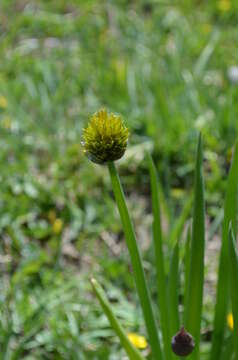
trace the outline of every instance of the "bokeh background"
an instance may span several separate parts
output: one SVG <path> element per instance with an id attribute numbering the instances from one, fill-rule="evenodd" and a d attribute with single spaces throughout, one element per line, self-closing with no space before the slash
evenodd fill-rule
<path id="1" fill-rule="evenodd" d="M 205 344 L 211 328 L 214 282 L 216 275 L 216 253 L 219 246 L 219 226 L 221 222 L 224 186 L 238 127 L 238 55 L 237 42 L 238 2 L 234 0 L 204 1 L 110 0 L 0 0 L 0 236 L 0 345 L 3 359 L 100 359 L 117 360 L 126 358 L 91 292 L 88 279 L 93 273 L 107 289 L 116 312 L 128 332 L 135 332 L 145 335 L 120 222 L 113 200 L 107 169 L 90 163 L 83 155 L 80 143 L 82 131 L 91 114 L 103 106 L 122 115 L 131 132 L 128 151 L 118 165 L 143 252 L 144 266 L 150 278 L 152 295 L 155 293 L 154 282 L 153 255 L 150 242 L 151 215 L 148 171 L 144 156 L 145 150 L 151 150 L 159 172 L 164 230 L 169 238 L 168 229 L 178 226 L 176 219 L 186 207 L 185 216 L 189 218 L 190 195 L 193 181 L 194 153 L 198 131 L 202 132 L 205 145 L 204 161 L 206 189 L 208 234 L 208 261 L 205 312 L 203 323 Z"/>

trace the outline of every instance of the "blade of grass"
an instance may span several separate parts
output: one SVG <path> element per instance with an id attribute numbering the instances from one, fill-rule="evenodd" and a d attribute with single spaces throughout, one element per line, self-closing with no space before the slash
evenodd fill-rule
<path id="1" fill-rule="evenodd" d="M 136 238 L 132 222 L 131 221 L 126 203 L 124 194 L 117 171 L 114 163 L 110 162 L 108 165 L 110 175 L 114 194 L 120 215 L 125 235 L 125 237 L 130 256 L 131 259 L 136 286 L 140 301 L 148 334 L 148 336 L 154 359 L 159 360 L 163 358 L 159 340 L 155 317 L 154 316 L 149 292 L 146 281 L 140 253 L 137 245 Z"/>
<path id="2" fill-rule="evenodd" d="M 109 302 L 106 297 L 106 295 L 104 291 L 100 285 L 96 280 L 97 279 L 92 278 L 91 280 L 91 284 L 94 292 L 98 299 L 102 307 L 104 312 L 108 319 L 112 327 L 119 338 L 122 346 L 125 350 L 130 360 L 145 360 L 142 356 L 132 343 L 131 343 L 122 327 L 113 313 L 111 306 Z"/>
<path id="3" fill-rule="evenodd" d="M 147 154 L 150 176 L 151 186 L 152 200 L 153 222 L 153 239 L 154 245 L 155 257 L 157 276 L 157 284 L 158 298 L 160 319 L 160 323 L 163 337 L 165 358 L 168 359 L 171 357 L 171 353 L 170 337 L 169 324 L 168 307 L 166 293 L 166 282 L 164 266 L 163 248 L 163 244 L 161 226 L 160 216 L 159 195 L 158 179 L 156 169 L 153 161 L 150 155 Z"/>
<path id="4" fill-rule="evenodd" d="M 208 241 L 212 240 L 215 234 L 220 227 L 221 224 L 223 220 L 224 214 L 224 213 L 223 209 L 220 209 L 218 213 L 212 223 L 209 230 L 208 237 Z"/>
<path id="5" fill-rule="evenodd" d="M 219 360 L 224 338 L 224 331 L 226 319 L 228 302 L 229 295 L 228 280 L 229 276 L 228 272 L 229 264 L 228 232 L 230 220 L 232 222 L 233 228 L 236 234 L 236 225 L 237 203 L 238 181 L 237 183 L 238 173 L 238 141 L 235 146 L 233 159 L 229 173 L 225 198 L 224 211 L 224 216 L 222 232 L 222 243 L 219 264 L 218 279 L 216 300 L 213 335 L 212 340 L 212 346 L 210 360 Z"/>
<path id="6" fill-rule="evenodd" d="M 191 229 L 189 225 L 187 232 L 185 248 L 184 265 L 184 306 L 183 321 L 185 324 L 186 316 L 185 306 L 188 302 L 188 290 L 189 278 L 190 260 L 190 253 L 191 235 Z"/>
<path id="7" fill-rule="evenodd" d="M 200 134 L 198 142 L 196 160 L 195 178 L 194 201 L 193 221 L 191 245 L 190 267 L 189 276 L 188 293 L 187 302 L 185 310 L 186 314 L 185 319 L 185 326 L 190 333 L 194 336 L 196 345 L 194 351 L 191 356 L 191 359 L 198 360 L 199 358 L 199 353 L 200 333 L 201 319 L 203 296 L 204 270 L 204 259 L 205 237 L 205 230 L 204 191 L 202 165 L 203 159 L 202 140 Z"/>
<path id="8" fill-rule="evenodd" d="M 161 208 L 161 213 L 166 222 L 169 224 L 171 223 L 171 212 L 168 205 L 163 189 L 159 181 L 158 186 L 159 196 Z"/>
<path id="9" fill-rule="evenodd" d="M 169 276 L 168 283 L 168 300 L 169 318 L 170 338 L 178 332 L 179 328 L 179 304 L 178 300 L 179 278 L 179 243 L 177 242 L 175 246 L 173 251 L 171 260 Z"/>
<path id="10" fill-rule="evenodd" d="M 232 226 L 230 223 L 229 232 L 229 247 L 230 263 L 229 261 L 230 267 L 230 284 L 232 308 L 234 324 L 233 335 L 234 333 L 233 338 L 235 354 L 235 359 L 238 359 L 238 305 L 238 293 L 237 289 L 238 281 L 238 251 L 235 240 L 234 234 L 232 230 Z"/>
<path id="11" fill-rule="evenodd" d="M 222 360 L 231 360 L 234 354 L 233 341 L 233 337 L 231 334 L 224 342 L 224 346 L 221 357 Z"/>
<path id="12" fill-rule="evenodd" d="M 220 32 L 217 30 L 215 30 L 212 34 L 210 40 L 201 53 L 201 54 L 195 64 L 194 70 L 194 74 L 197 76 L 201 76 L 201 75 L 204 71 L 208 63 L 211 56 L 215 49 L 216 45 L 217 45 L 220 38 Z"/>
<path id="13" fill-rule="evenodd" d="M 187 200 L 180 215 L 176 221 L 171 231 L 171 233 L 169 237 L 169 241 L 171 246 L 174 247 L 174 246 L 176 242 L 180 237 L 184 228 L 184 225 L 190 213 L 192 207 L 193 201 L 193 195 L 190 195 Z"/>

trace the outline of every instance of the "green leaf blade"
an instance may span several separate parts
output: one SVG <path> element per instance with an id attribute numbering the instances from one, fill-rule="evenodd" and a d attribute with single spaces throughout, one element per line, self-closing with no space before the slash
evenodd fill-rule
<path id="1" fill-rule="evenodd" d="M 192 232 L 190 265 L 188 290 L 187 303 L 185 309 L 185 328 L 194 336 L 196 345 L 194 351 L 191 356 L 191 359 L 198 360 L 199 358 L 200 331 L 202 310 L 203 294 L 204 272 L 204 260 L 205 238 L 205 221 L 204 198 L 204 190 L 202 164 L 203 160 L 202 140 L 200 134 L 198 142 L 196 161 L 195 177 L 194 200 L 193 223 Z"/>
<path id="2" fill-rule="evenodd" d="M 229 250 L 228 243 L 229 225 L 231 221 L 233 228 L 236 234 L 237 223 L 236 225 L 237 205 L 238 184 L 237 180 L 238 176 L 238 140 L 235 146 L 233 158 L 229 174 L 225 198 L 224 211 L 224 217 L 222 231 L 222 243 L 219 264 L 218 277 L 216 301 L 214 321 L 214 326 L 212 342 L 212 346 L 210 360 L 219 360 L 224 339 L 224 331 L 226 320 L 227 310 L 229 295 L 228 278 L 229 280 Z"/>
<path id="3" fill-rule="evenodd" d="M 168 306 L 166 292 L 166 281 L 164 265 L 163 248 L 163 243 L 161 227 L 159 199 L 159 185 L 158 178 L 155 166 L 153 161 L 150 155 L 148 153 L 147 157 L 150 175 L 151 189 L 152 200 L 153 222 L 153 239 L 155 255 L 155 261 L 157 277 L 157 287 L 159 308 L 160 320 L 160 324 L 162 331 L 164 346 L 165 359 L 170 359 L 172 356 L 170 341 L 169 318 L 168 311 Z"/>
<path id="4" fill-rule="evenodd" d="M 185 245 L 184 264 L 184 306 L 183 321 L 185 325 L 186 319 L 186 309 L 185 307 L 188 302 L 189 284 L 190 263 L 190 253 L 191 235 L 191 230 L 190 225 L 187 230 L 186 241 Z"/>
<path id="5" fill-rule="evenodd" d="M 178 331 L 180 326 L 179 317 L 179 304 L 178 300 L 179 278 L 179 243 L 177 242 L 175 246 L 173 251 L 171 260 L 169 276 L 168 281 L 168 306 L 169 310 L 170 338 L 175 335 Z"/>
<path id="6" fill-rule="evenodd" d="M 109 321 L 112 327 L 119 338 L 122 346 L 126 352 L 130 360 L 144 360 L 144 359 L 140 353 L 130 341 L 127 336 L 114 314 L 110 304 L 106 297 L 106 295 L 104 291 L 98 282 L 93 278 L 92 280 L 91 278 L 91 283 L 93 290 L 101 305 L 103 310 Z"/>
<path id="7" fill-rule="evenodd" d="M 180 216 L 176 220 L 169 237 L 169 241 L 171 246 L 173 247 L 176 243 L 176 241 L 180 238 L 184 228 L 185 223 L 191 211 L 192 206 L 193 202 L 193 195 L 190 195 L 185 203 Z"/>
<path id="8" fill-rule="evenodd" d="M 235 240 L 234 233 L 233 233 L 231 224 L 230 223 L 229 234 L 229 247 L 230 263 L 229 261 L 230 267 L 230 284 L 232 308 L 234 323 L 233 336 L 235 355 L 235 359 L 238 359 L 238 335 L 237 337 L 238 331 L 238 293 L 237 289 L 238 279 L 238 251 Z"/>

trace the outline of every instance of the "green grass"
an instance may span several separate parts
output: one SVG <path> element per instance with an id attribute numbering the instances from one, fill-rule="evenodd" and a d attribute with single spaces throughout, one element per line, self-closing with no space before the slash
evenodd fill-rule
<path id="1" fill-rule="evenodd" d="M 157 296 L 160 319 L 159 326 L 162 338 L 158 339 L 158 331 L 152 309 L 147 284 L 144 273 L 142 261 L 134 229 L 132 224 L 117 170 L 113 162 L 108 163 L 112 186 L 116 204 L 118 208 L 124 231 L 126 243 L 129 253 L 136 287 L 143 313 L 148 335 L 148 339 L 151 347 L 151 359 L 163 359 L 168 360 L 174 357 L 172 350 L 177 356 L 191 354 L 190 358 L 196 360 L 210 357 L 219 356 L 225 359 L 236 358 L 238 353 L 238 342 L 236 337 L 237 319 L 237 296 L 236 285 L 238 273 L 238 258 L 236 236 L 233 232 L 233 227 L 236 233 L 237 201 L 237 161 L 238 147 L 236 142 L 228 178 L 224 207 L 223 233 L 217 286 L 216 293 L 214 325 L 212 332 L 212 341 L 206 348 L 201 340 L 202 328 L 202 321 L 206 314 L 204 303 L 205 271 L 205 212 L 203 166 L 203 146 L 201 133 L 199 133 L 195 164 L 193 217 L 192 222 L 192 236 L 190 241 L 190 228 L 187 236 L 185 246 L 184 275 L 185 281 L 184 300 L 179 303 L 178 299 L 179 275 L 179 237 L 175 248 L 172 252 L 168 251 L 167 255 L 172 259 L 168 276 L 168 285 L 166 285 L 167 279 L 164 269 L 164 244 L 160 215 L 159 188 L 155 166 L 151 157 L 147 155 L 151 182 L 153 221 L 153 234 L 155 258 L 155 264 L 157 279 Z M 115 316 L 112 308 L 99 284 L 95 281 L 92 285 L 96 295 L 112 327 L 119 338 L 122 346 L 128 354 L 129 358 L 138 355 L 131 355 L 134 349 L 129 346 L 122 328 Z M 228 311 L 227 306 L 231 297 L 232 303 L 232 311 L 235 326 L 228 324 Z M 184 326 L 191 335 L 192 346 L 186 347 L 187 340 L 181 339 L 186 333 Z M 183 305 L 184 315 L 184 325 L 179 325 L 179 309 Z M 227 336 L 227 324 L 233 331 L 233 340 L 224 341 Z M 104 141 L 108 141 L 108 145 L 115 141 L 117 134 L 107 140 L 106 136 L 102 137 Z M 173 337 L 172 348 L 168 345 L 173 335 L 180 328 L 182 333 Z M 98 150 L 98 156 L 105 153 L 104 148 Z M 106 133 L 106 127 L 112 124 L 106 123 L 103 131 Z M 91 146 L 95 142 L 92 137 Z M 109 157 L 111 152 L 109 147 Z"/>
<path id="2" fill-rule="evenodd" d="M 122 222 L 123 228 L 125 235 L 126 243 L 128 248 L 133 269 L 133 275 L 135 280 L 136 286 L 142 309 L 146 326 L 147 331 L 152 351 L 153 357 L 157 357 L 159 360 L 162 359 L 161 347 L 160 346 L 158 334 L 158 330 L 156 326 L 156 320 L 153 312 L 150 295 L 147 285 L 141 257 L 136 238 L 135 233 L 131 219 L 128 210 L 126 203 L 124 194 L 116 168 L 114 162 L 109 162 L 108 167 L 112 184 L 114 194 Z"/>
<path id="3" fill-rule="evenodd" d="M 233 199 L 237 199 L 238 193 L 237 183 L 238 169 L 238 143 L 236 143 L 233 161 L 229 175 L 227 185 L 224 210 L 224 218 L 222 230 L 222 247 L 219 264 L 219 275 L 217 289 L 217 299 L 215 312 L 214 325 L 213 346 L 213 350 L 211 354 L 211 359 L 218 359 L 224 336 L 224 324 L 226 320 L 227 309 L 229 300 L 229 276 L 228 278 L 229 270 L 229 262 L 230 256 L 228 242 L 229 244 L 229 226 L 231 222 L 236 234 L 237 222 L 236 220 L 237 216 L 237 202 Z"/>
<path id="4" fill-rule="evenodd" d="M 204 276 L 204 264 L 205 242 L 205 214 L 204 191 L 203 168 L 203 149 L 202 140 L 200 135 L 198 143 L 195 169 L 194 202 L 193 217 L 192 236 L 190 248 L 190 262 L 189 269 L 188 286 L 186 298 L 187 302 L 185 305 L 185 326 L 188 331 L 193 334 L 196 345 L 194 353 L 191 355 L 191 359 L 199 359 L 200 355 L 199 348 L 200 344 L 201 324 L 202 314 L 203 298 Z"/>
<path id="5" fill-rule="evenodd" d="M 95 266 L 105 282 L 113 280 L 125 293 L 118 311 L 126 328 L 145 333 L 140 313 L 131 311 L 130 302 L 135 301 L 132 278 L 128 274 L 129 265 L 124 250 L 115 255 L 104 241 L 102 235 L 106 230 L 114 241 L 120 244 L 122 230 L 109 189 L 109 178 L 105 177 L 105 169 L 93 170 L 81 152 L 80 141 L 82 129 L 91 114 L 103 105 L 122 114 L 132 133 L 127 157 L 120 163 L 129 196 L 129 207 L 137 207 L 134 221 L 137 230 L 143 219 L 144 229 L 148 228 L 149 215 L 143 218 L 143 205 L 147 208 L 149 183 L 146 163 L 142 161 L 144 149 L 151 149 L 164 191 L 160 196 L 163 220 L 171 231 L 166 236 L 174 247 L 175 240 L 188 216 L 193 169 L 193 158 L 197 131 L 202 129 L 205 145 L 205 168 L 207 208 L 210 219 L 218 219 L 218 209 L 222 203 L 231 147 L 237 135 L 237 86 L 230 83 L 227 74 L 228 67 L 238 64 L 237 35 L 237 3 L 231 0 L 231 9 L 223 13 L 215 2 L 203 2 L 132 1 L 122 0 L 115 2 L 94 0 L 68 1 L 60 0 L 46 1 L 2 0 L 0 4 L 0 93 L 7 101 L 7 107 L 0 106 L 0 268 L 2 276 L 0 302 L 0 348 L 4 350 L 5 359 L 21 358 L 36 359 L 96 358 L 101 359 L 121 359 L 124 354 L 118 352 L 118 343 L 90 296 L 90 300 L 80 308 L 75 305 L 84 301 L 83 293 L 91 294 L 87 284 L 79 290 L 77 280 L 80 273 L 80 283 L 85 283 L 91 265 Z M 52 304 L 72 277 L 76 279 L 68 293 L 66 305 L 77 309 L 76 322 L 62 304 L 50 307 L 47 311 L 39 307 L 39 323 L 27 320 L 40 305 L 43 298 L 52 297 Z M 148 264 L 151 255 L 148 249 L 144 255 L 147 273 L 151 273 L 153 286 L 156 275 Z M 93 335 L 84 320 L 94 305 L 91 324 L 95 323 Z M 62 231 L 55 234 L 52 210 L 55 217 L 62 220 Z M 180 209 L 184 209 L 184 216 L 177 222 Z M 103 346 L 108 341 L 114 355 Z M 165 272 L 168 273 L 169 263 L 165 256 Z M 54 271 L 56 284 L 52 285 L 51 278 Z M 152 298 L 158 290 L 152 286 Z M 49 326 L 49 310 L 53 320 Z M 131 314 L 129 325 L 125 319 Z M 212 326 L 211 318 L 206 325 Z M 59 256 L 59 264 L 54 260 Z"/>

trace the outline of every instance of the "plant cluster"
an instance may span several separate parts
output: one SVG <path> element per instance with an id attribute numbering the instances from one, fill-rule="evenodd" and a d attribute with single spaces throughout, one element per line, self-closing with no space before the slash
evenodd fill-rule
<path id="1" fill-rule="evenodd" d="M 191 239 L 189 229 L 185 258 L 186 263 L 185 270 L 185 284 L 183 306 L 183 318 L 181 318 L 178 295 L 177 291 L 179 274 L 179 252 L 180 242 L 177 238 L 171 256 L 171 265 L 168 283 L 166 276 L 164 264 L 163 239 L 160 217 L 160 208 L 157 173 L 151 156 L 147 154 L 149 173 L 150 171 L 153 217 L 153 241 L 155 257 L 155 265 L 157 272 L 158 304 L 160 320 L 160 331 L 158 329 L 152 306 L 151 298 L 146 279 L 134 229 L 126 203 L 124 194 L 114 162 L 112 161 L 110 147 L 107 158 L 105 150 L 107 144 L 103 144 L 103 162 L 107 163 L 116 202 L 120 215 L 131 260 L 135 283 L 142 309 L 153 359 L 173 359 L 175 355 L 182 356 L 190 355 L 191 360 L 200 360 L 202 355 L 200 344 L 201 338 L 201 323 L 203 307 L 204 267 L 205 241 L 205 213 L 203 167 L 203 155 L 202 138 L 200 134 L 198 141 L 195 167 L 192 232 Z M 238 359 L 238 295 L 236 287 L 238 282 L 238 255 L 237 246 L 235 241 L 237 216 L 238 174 L 238 143 L 234 149 L 233 159 L 228 178 L 224 209 L 223 231 L 217 287 L 214 323 L 211 346 L 207 355 L 210 360 L 217 360 Z M 131 360 L 142 360 L 143 356 L 131 342 L 116 318 L 102 288 L 94 278 L 91 281 L 93 289 L 101 304 L 103 309 L 116 333 L 120 339 L 121 343 Z M 88 140 L 87 150 L 91 159 L 96 158 L 89 153 L 95 150 L 94 143 L 100 135 L 106 142 L 108 138 L 103 136 L 102 128 L 106 135 L 111 128 L 111 121 L 115 116 L 108 116 L 106 111 L 101 111 L 93 116 L 104 125 L 100 126 L 92 120 L 84 133 L 84 140 Z M 224 341 L 228 308 L 231 300 L 234 323 L 234 330 L 232 340 L 227 345 Z M 187 333 L 182 325 L 181 331 L 176 334 L 181 322 L 191 334 Z M 117 142 L 121 127 L 118 125 L 118 132 L 113 133 Z M 88 128 L 93 136 L 87 139 Z M 160 339 L 159 331 L 162 335 L 163 343 Z M 110 136 L 109 143 L 114 141 Z M 100 157 L 100 153 L 96 155 Z"/>

